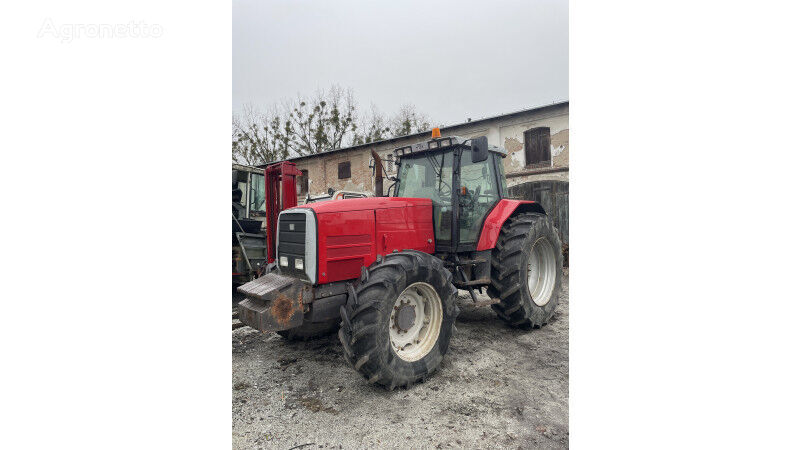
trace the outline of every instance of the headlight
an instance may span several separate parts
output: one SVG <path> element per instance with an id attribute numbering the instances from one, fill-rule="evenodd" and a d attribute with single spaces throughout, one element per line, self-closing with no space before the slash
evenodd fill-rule
<path id="1" fill-rule="evenodd" d="M 282 256 L 278 259 L 280 259 L 280 265 L 284 267 L 288 267 L 288 259 L 286 256 Z"/>
<path id="2" fill-rule="evenodd" d="M 295 269 L 299 270 L 303 270 L 304 266 L 303 265 L 303 259 L 295 259 Z"/>

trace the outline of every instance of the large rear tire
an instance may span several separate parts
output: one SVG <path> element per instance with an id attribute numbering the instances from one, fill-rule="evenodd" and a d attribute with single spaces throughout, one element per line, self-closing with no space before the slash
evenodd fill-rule
<path id="1" fill-rule="evenodd" d="M 409 386 L 430 376 L 438 367 L 447 351 L 458 309 L 455 302 L 457 291 L 452 282 L 452 275 L 438 258 L 419 251 L 405 250 L 387 256 L 369 267 L 349 297 L 346 306 L 342 308 L 342 323 L 339 335 L 347 361 L 370 382 L 392 389 L 398 386 Z"/>
<path id="2" fill-rule="evenodd" d="M 535 213 L 522 213 L 509 219 L 502 227 L 496 247 L 492 252 L 491 284 L 488 289 L 489 296 L 500 300 L 499 304 L 491 305 L 499 317 L 510 325 L 521 328 L 537 328 L 546 324 L 552 316 L 557 306 L 561 284 L 563 257 L 561 251 L 561 243 L 556 230 L 546 215 Z"/>
<path id="3" fill-rule="evenodd" d="M 336 319 L 325 322 L 317 322 L 313 323 L 309 322 L 305 322 L 300 327 L 279 331 L 275 332 L 288 340 L 301 340 L 303 341 L 317 338 L 329 335 L 333 333 L 338 329 L 340 321 Z"/>

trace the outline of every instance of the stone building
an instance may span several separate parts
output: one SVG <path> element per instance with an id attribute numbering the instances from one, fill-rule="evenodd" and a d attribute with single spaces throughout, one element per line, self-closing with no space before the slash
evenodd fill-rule
<path id="1" fill-rule="evenodd" d="M 565 101 L 492 117 L 473 120 L 441 128 L 442 137 L 454 135 L 468 138 L 486 135 L 490 145 L 498 146 L 507 152 L 504 165 L 510 197 L 530 199 L 540 202 L 553 219 L 561 234 L 564 242 L 568 242 L 569 121 L 569 102 Z M 370 166 L 372 149 L 379 154 L 389 175 L 396 174 L 392 151 L 397 148 L 430 139 L 430 131 L 419 133 L 351 147 L 334 150 L 319 154 L 290 158 L 304 174 L 298 181 L 298 196 L 304 199 L 308 193 L 312 196 L 324 195 L 329 188 L 374 193 L 374 179 Z M 384 180 L 384 190 L 392 183 Z"/>

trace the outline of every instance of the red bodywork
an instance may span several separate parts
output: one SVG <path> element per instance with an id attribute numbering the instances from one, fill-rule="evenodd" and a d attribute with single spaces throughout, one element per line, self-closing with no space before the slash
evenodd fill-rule
<path id="1" fill-rule="evenodd" d="M 493 249 L 495 246 L 501 229 L 504 223 L 519 206 L 523 204 L 536 204 L 532 201 L 502 199 L 498 203 L 493 209 L 487 217 L 485 221 L 478 241 L 477 250 L 479 251 Z"/>
<path id="2" fill-rule="evenodd" d="M 307 204 L 298 207 L 313 209 L 317 223 L 317 283 L 322 284 L 358 278 L 362 267 L 368 267 L 376 260 L 377 256 L 407 249 L 413 249 L 433 254 L 435 249 L 432 200 L 423 198 L 383 197 L 372 197 Z M 477 251 L 494 248 L 501 229 L 506 220 L 522 205 L 536 205 L 533 201 L 501 199 L 486 218 L 478 243 Z M 271 248 L 274 253 L 274 239 Z"/>
<path id="3" fill-rule="evenodd" d="M 318 277 L 317 283 L 322 284 L 360 277 L 361 266 L 370 266 L 376 259 L 378 255 L 386 255 L 396 250 L 413 249 L 432 254 L 435 250 L 432 205 L 431 199 L 392 197 L 372 197 L 313 203 L 299 207 L 312 209 L 315 213 L 317 221 Z"/>
<path id="4" fill-rule="evenodd" d="M 267 262 L 272 263 L 275 259 L 275 247 L 278 215 L 282 210 L 297 206 L 296 180 L 296 176 L 300 176 L 301 172 L 297 169 L 295 163 L 289 162 L 282 162 L 268 166 L 265 170 L 266 225 L 267 243 Z"/>

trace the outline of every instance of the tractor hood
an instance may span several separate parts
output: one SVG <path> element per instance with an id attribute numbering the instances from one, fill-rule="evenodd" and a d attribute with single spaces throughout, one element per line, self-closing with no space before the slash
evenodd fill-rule
<path id="1" fill-rule="evenodd" d="M 299 206 L 297 208 L 310 208 L 317 214 L 332 212 L 338 212 L 381 209 L 388 208 L 406 208 L 418 206 L 432 206 L 432 199 L 422 198 L 388 197 L 368 197 L 366 198 L 360 198 L 339 200 L 315 203 Z"/>
<path id="2" fill-rule="evenodd" d="M 305 271 L 313 271 L 308 276 L 314 285 L 354 279 L 360 276 L 362 267 L 369 267 L 381 255 L 408 249 L 433 253 L 435 248 L 433 224 L 432 201 L 424 198 L 368 197 L 362 198 L 336 200 L 299 206 L 282 211 L 280 221 L 286 221 L 286 225 L 279 225 L 278 255 L 288 257 L 286 271 L 291 273 L 298 257 L 304 258 Z M 291 228 L 290 221 L 302 223 L 303 230 Z M 313 210 L 313 219 L 306 213 Z M 298 220 L 295 216 L 308 216 Z"/>

